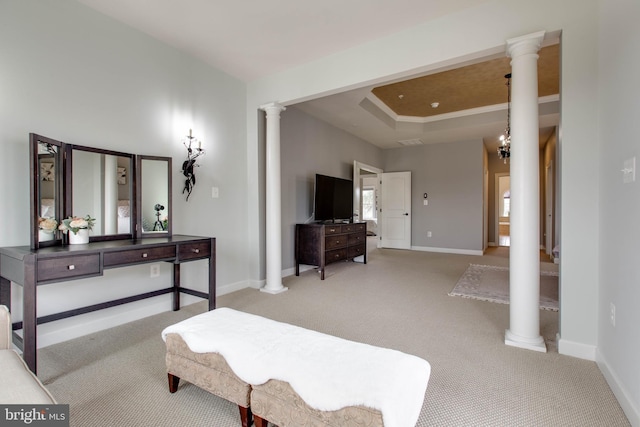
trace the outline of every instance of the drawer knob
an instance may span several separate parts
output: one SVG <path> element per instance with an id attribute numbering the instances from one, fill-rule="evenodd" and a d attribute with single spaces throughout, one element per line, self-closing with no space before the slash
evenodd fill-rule
<path id="1" fill-rule="evenodd" d="M 340 241 L 338 240 L 337 239 L 336 244 L 340 244 Z"/>
<path id="2" fill-rule="evenodd" d="M 198 249 L 192 249 L 192 252 L 196 254 L 200 253 L 200 250 Z"/>
<path id="3" fill-rule="evenodd" d="M 66 268 L 68 268 L 68 270 L 73 270 L 75 269 L 75 265 L 70 265 Z"/>
<path id="4" fill-rule="evenodd" d="M 330 232 L 335 232 L 336 230 L 337 229 L 334 228 L 330 229 Z"/>
<path id="5" fill-rule="evenodd" d="M 148 254 L 147 253 L 143 253 L 142 256 L 142 258 L 147 258 Z"/>

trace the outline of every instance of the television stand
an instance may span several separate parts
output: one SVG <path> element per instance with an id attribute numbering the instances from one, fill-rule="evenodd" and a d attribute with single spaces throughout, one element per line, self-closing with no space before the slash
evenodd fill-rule
<path id="1" fill-rule="evenodd" d="M 295 274 L 299 277 L 299 265 L 303 264 L 317 266 L 321 275 L 321 280 L 325 279 L 325 266 L 333 262 L 353 260 L 353 258 L 364 255 L 364 261 L 366 265 L 366 223 L 362 223 L 330 224 L 296 224 L 295 235 Z"/>

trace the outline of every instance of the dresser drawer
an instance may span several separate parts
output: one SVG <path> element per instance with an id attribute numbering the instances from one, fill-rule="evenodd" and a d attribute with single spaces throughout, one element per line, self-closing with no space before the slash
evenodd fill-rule
<path id="1" fill-rule="evenodd" d="M 356 245 L 361 243 L 365 243 L 366 239 L 366 235 L 363 233 L 353 233 L 348 236 L 348 240 L 349 246 Z"/>
<path id="2" fill-rule="evenodd" d="M 210 242 L 201 242 L 197 243 L 181 244 L 179 247 L 179 259 L 184 260 L 200 258 L 208 258 L 211 254 L 211 246 Z"/>
<path id="3" fill-rule="evenodd" d="M 335 235 L 333 236 L 329 236 L 325 237 L 325 250 L 329 250 L 333 249 L 347 246 L 348 236 L 346 235 Z"/>
<path id="4" fill-rule="evenodd" d="M 340 234 L 342 231 L 342 229 L 340 225 L 325 225 L 324 227 L 325 235 L 336 234 Z"/>
<path id="5" fill-rule="evenodd" d="M 64 257 L 60 257 L 52 259 L 39 259 L 37 265 L 37 281 L 40 282 L 59 279 L 63 279 L 80 278 L 84 276 L 93 276 L 101 274 L 100 265 L 100 254 L 92 254 Z"/>
<path id="6" fill-rule="evenodd" d="M 347 259 L 347 250 L 348 249 L 344 248 L 342 249 L 338 249 L 330 251 L 325 252 L 325 264 L 328 264 L 336 261 L 345 260 Z"/>
<path id="7" fill-rule="evenodd" d="M 352 259 L 353 258 L 364 254 L 366 249 L 366 245 L 364 244 L 359 244 L 361 245 L 351 246 L 348 249 L 348 259 Z"/>
<path id="8" fill-rule="evenodd" d="M 119 265 L 132 264 L 148 262 L 159 260 L 165 260 L 175 258 L 176 254 L 175 245 L 169 245 L 171 246 L 155 247 L 132 250 L 107 253 L 104 254 L 104 267 Z"/>

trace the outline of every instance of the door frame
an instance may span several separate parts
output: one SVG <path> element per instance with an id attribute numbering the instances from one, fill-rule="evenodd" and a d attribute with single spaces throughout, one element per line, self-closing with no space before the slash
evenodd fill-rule
<path id="1" fill-rule="evenodd" d="M 384 173 L 383 169 L 373 166 L 354 160 L 353 165 L 354 165 L 353 172 L 353 205 L 356 210 L 358 214 L 358 221 L 361 222 L 363 217 L 361 216 L 362 210 L 362 203 L 361 194 L 362 188 L 361 171 L 377 174 L 379 179 L 379 174 Z M 380 239 L 378 237 L 377 242 L 377 247 L 380 247 L 381 243 Z"/>
<path id="2" fill-rule="evenodd" d="M 499 188 L 499 181 L 501 177 L 510 176 L 510 172 L 497 172 L 494 176 L 495 184 L 494 193 L 494 242 L 496 247 L 500 246 L 499 233 L 499 223 L 500 215 L 499 211 L 500 206 L 499 199 L 500 201 Z"/>

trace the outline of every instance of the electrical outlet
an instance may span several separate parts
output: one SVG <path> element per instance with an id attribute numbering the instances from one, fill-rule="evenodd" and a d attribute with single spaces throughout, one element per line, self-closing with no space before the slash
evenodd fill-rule
<path id="1" fill-rule="evenodd" d="M 614 326 L 615 328 L 615 324 L 616 318 L 615 320 L 616 314 L 616 308 L 614 304 L 612 303 L 610 303 L 610 321 L 613 327 Z"/>
<path id="2" fill-rule="evenodd" d="M 430 231 L 427 232 L 427 237 L 430 238 L 432 237 L 432 232 Z"/>
<path id="3" fill-rule="evenodd" d="M 212 187 L 212 191 L 211 196 L 213 198 L 218 198 L 219 196 L 219 188 L 217 187 Z"/>
<path id="4" fill-rule="evenodd" d="M 161 276 L 160 275 L 160 265 L 158 264 L 152 264 L 150 267 L 150 277 L 152 278 Z"/>

